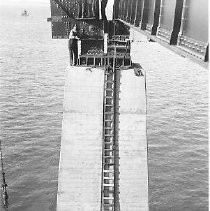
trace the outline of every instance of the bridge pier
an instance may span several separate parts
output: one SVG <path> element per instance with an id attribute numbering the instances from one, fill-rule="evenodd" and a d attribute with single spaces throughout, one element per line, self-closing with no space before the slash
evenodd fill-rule
<path id="1" fill-rule="evenodd" d="M 102 153 L 102 136 L 103 114 L 103 86 L 104 74 L 102 70 L 98 69 L 93 69 L 92 72 L 86 71 L 86 67 L 67 67 L 66 80 L 64 99 L 64 107 L 62 127 L 62 135 L 60 157 L 58 183 L 57 206 L 57 211 L 80 211 L 99 211 L 101 203 L 101 181 L 102 163 L 101 159 Z"/>
<path id="2" fill-rule="evenodd" d="M 100 68 L 89 67 L 90 69 L 86 70 L 87 67 L 68 67 L 67 71 L 64 102 L 64 106 L 60 160 L 58 182 L 57 211 L 66 211 L 70 209 L 73 211 L 118 211 L 122 210 L 133 211 L 148 211 L 148 178 L 147 155 L 146 122 L 146 105 L 145 82 L 145 73 L 141 76 L 137 76 L 134 71 L 134 68 L 116 69 L 115 77 L 113 79 L 113 73 L 104 73 L 104 70 Z"/>

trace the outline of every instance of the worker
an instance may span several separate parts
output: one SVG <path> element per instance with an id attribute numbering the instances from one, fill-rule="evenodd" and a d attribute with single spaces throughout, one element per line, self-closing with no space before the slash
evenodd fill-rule
<path id="1" fill-rule="evenodd" d="M 78 39 L 79 39 L 77 35 L 78 35 L 77 25 L 75 24 L 71 31 L 70 30 L 68 45 L 70 57 L 70 65 L 73 66 L 73 65 L 75 66 L 77 65 L 78 57 L 78 43 L 77 45 Z"/>

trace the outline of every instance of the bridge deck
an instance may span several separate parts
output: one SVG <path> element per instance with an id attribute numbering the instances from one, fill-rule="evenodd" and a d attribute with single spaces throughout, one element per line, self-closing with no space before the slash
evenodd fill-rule
<path id="1" fill-rule="evenodd" d="M 57 208 L 58 211 L 99 211 L 101 202 L 101 182 L 102 160 L 102 139 L 103 117 L 103 86 L 104 74 L 102 70 L 98 69 L 92 69 L 92 72 L 85 70 L 85 67 L 72 67 L 67 69 L 66 83 L 65 90 L 64 109 L 62 131 L 62 136 L 60 158 L 59 176 L 58 183 Z"/>

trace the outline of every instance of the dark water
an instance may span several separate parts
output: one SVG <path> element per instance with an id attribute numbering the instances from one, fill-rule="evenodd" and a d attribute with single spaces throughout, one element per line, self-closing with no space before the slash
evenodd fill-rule
<path id="1" fill-rule="evenodd" d="M 3 143 L 4 157 L 10 202 L 10 210 L 21 211 L 42 211 L 55 210 L 57 187 L 57 181 L 61 132 L 63 93 L 65 78 L 65 71 L 68 61 L 67 40 L 52 40 L 50 24 L 45 21 L 50 15 L 49 7 L 30 7 L 28 11 L 32 14 L 28 17 L 19 16 L 24 8 L 20 5 L 15 7 L 1 7 L 0 36 L 0 68 L 0 112 L 1 130 L 0 137 Z M 150 210 L 155 211 L 171 210 L 176 211 L 202 211 L 207 210 L 207 179 L 208 175 L 207 168 L 208 147 L 207 132 L 207 71 L 193 70 L 189 72 L 183 70 L 179 74 L 179 81 L 175 76 L 175 72 L 164 73 L 167 80 L 163 80 L 163 77 L 158 77 L 155 71 L 148 69 L 148 130 L 149 152 L 150 186 Z"/>

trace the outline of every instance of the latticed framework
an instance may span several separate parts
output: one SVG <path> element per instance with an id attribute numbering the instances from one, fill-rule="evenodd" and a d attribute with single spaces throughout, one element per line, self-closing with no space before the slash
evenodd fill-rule
<path id="1" fill-rule="evenodd" d="M 69 17 L 75 19 L 98 19 L 99 17 L 99 4 L 98 0 L 58 0 L 51 0 L 51 5 L 55 4 L 57 8 L 60 8 L 64 11 L 63 16 Z"/>
<path id="2" fill-rule="evenodd" d="M 88 7 L 84 6 L 85 0 L 70 0 L 72 1 L 66 0 L 50 0 L 51 2 L 51 11 L 52 33 L 52 38 L 57 39 L 64 38 L 68 38 L 69 33 L 72 28 L 75 24 L 77 24 L 80 31 L 79 32 L 83 40 L 88 38 L 88 39 L 92 38 L 97 39 L 103 39 L 103 21 L 99 21 L 98 19 L 98 15 L 99 9 L 98 4 L 96 0 L 92 0 Z"/>

